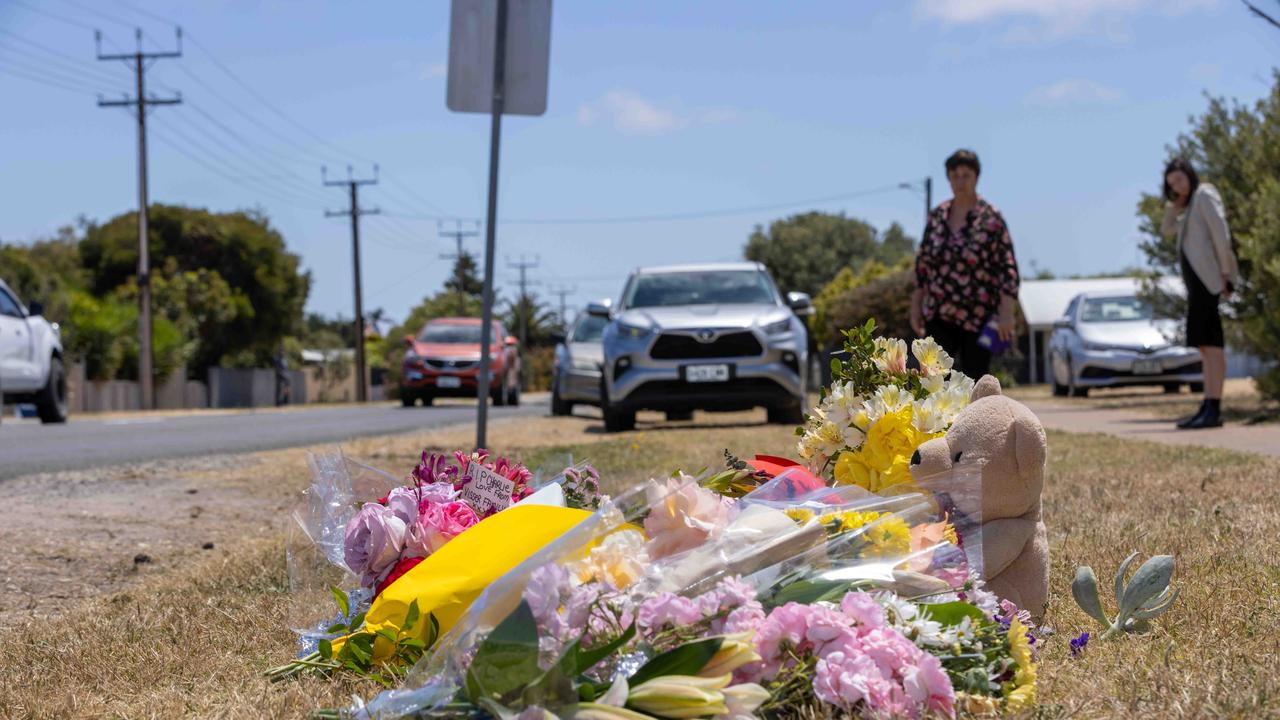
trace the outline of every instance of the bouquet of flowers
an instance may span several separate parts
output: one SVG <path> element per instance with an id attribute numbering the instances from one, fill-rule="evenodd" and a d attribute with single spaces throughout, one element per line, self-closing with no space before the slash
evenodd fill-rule
<path id="1" fill-rule="evenodd" d="M 922 496 L 874 497 L 855 487 L 821 489 L 784 500 L 768 482 L 737 500 L 711 491 L 690 475 L 678 473 L 603 503 L 599 511 L 491 584 L 399 687 L 349 711 L 359 717 L 489 717 L 614 719 L 791 716 L 820 704 L 864 716 L 953 717 L 957 707 L 998 710 L 1022 708 L 1033 700 L 1035 666 L 1024 620 L 981 589 L 947 525 L 927 522 L 934 505 Z M 897 570 L 935 581 L 926 591 L 908 593 Z"/>
<path id="2" fill-rule="evenodd" d="M 401 671 L 412 665 L 471 600 L 487 583 L 589 514 L 601 502 L 598 473 L 589 465 L 571 467 L 539 491 L 534 490 L 534 474 L 524 466 L 481 450 L 471 453 L 422 453 L 421 460 L 403 482 L 342 457 L 312 458 L 314 480 L 308 491 L 309 512 L 296 514 L 306 540 L 291 545 L 289 563 L 294 589 L 315 590 L 316 563 L 335 567 L 342 577 L 325 584 L 338 606 L 338 614 L 316 621 L 315 606 L 305 608 L 300 658 L 267 674 L 278 678 L 305 671 L 329 672 L 340 668 L 367 674 Z M 535 512 L 544 521 L 522 529 L 523 523 L 494 518 L 519 506 L 520 513 Z M 495 531 L 512 550 L 476 561 L 471 551 L 495 543 Z M 466 535 L 468 548 L 455 550 L 449 546 Z M 469 565 L 462 579 L 474 578 L 473 583 L 459 582 L 457 568 Z M 304 602 L 316 603 L 316 592 L 303 592 Z M 477 538 L 469 535 L 483 525 L 487 530 Z M 360 502 L 371 494 L 378 499 Z"/>
<path id="3" fill-rule="evenodd" d="M 943 434 L 968 403 L 975 381 L 952 368 L 953 360 L 931 337 L 914 341 L 910 344 L 913 363 L 908 363 L 907 342 L 897 338 L 873 337 L 874 320 L 864 326 L 846 332 L 845 349 L 849 359 L 832 361 L 833 381 L 831 387 L 823 391 L 820 402 L 798 431 L 797 453 L 809 470 L 839 484 L 857 485 L 875 493 L 914 491 L 910 470 L 910 458 L 919 445 Z"/>

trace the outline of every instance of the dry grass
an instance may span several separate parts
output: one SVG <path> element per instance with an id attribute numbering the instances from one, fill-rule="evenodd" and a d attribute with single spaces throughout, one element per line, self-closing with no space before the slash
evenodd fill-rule
<path id="1" fill-rule="evenodd" d="M 1092 390 L 1088 398 L 1053 398 L 1048 385 L 1014 387 L 1008 394 L 1022 399 L 1047 400 L 1070 405 L 1081 405 L 1099 409 L 1122 409 L 1142 412 L 1157 418 L 1170 419 L 1193 415 L 1200 406 L 1202 395 L 1188 393 L 1185 388 L 1179 394 L 1165 394 L 1161 387 L 1137 387 L 1107 388 Z M 1223 416 L 1227 422 L 1271 422 L 1280 420 L 1280 410 L 1275 404 L 1263 401 L 1250 378 L 1229 379 L 1224 387 Z"/>
<path id="2" fill-rule="evenodd" d="M 1054 555 L 1053 593 L 1047 624 L 1056 630 L 1042 653 L 1040 717 L 1280 717 L 1280 513 L 1280 462 L 1247 455 L 1115 440 L 1104 436 L 1052 434 L 1046 509 Z M 221 544 L 216 554 L 196 554 L 168 570 L 137 580 L 128 589 L 75 605 L 59 617 L 21 624 L 0 635 L 0 715 L 15 717 L 299 717 L 312 708 L 342 703 L 351 693 L 367 695 L 376 689 L 365 683 L 306 680 L 270 685 L 258 673 L 290 656 L 293 640 L 285 625 L 289 599 L 278 532 Z M 619 486 L 680 465 L 691 467 L 715 463 L 726 446 L 740 452 L 786 452 L 792 441 L 787 428 L 732 424 L 744 416 L 732 416 L 729 423 L 645 429 L 617 437 L 594 434 L 595 420 L 541 419 L 501 425 L 502 450 L 536 465 L 566 452 L 595 461 Z M 1184 589 L 1179 605 L 1148 634 L 1094 644 L 1081 660 L 1069 660 L 1065 641 L 1091 623 L 1071 602 L 1068 583 L 1076 563 L 1092 564 L 1105 581 L 1121 559 L 1134 548 L 1145 553 L 1172 552 L 1179 557 L 1175 583 Z M 404 437 L 360 440 L 346 447 L 350 454 L 386 468 L 406 468 L 421 446 L 466 445 L 468 429 Z M 306 482 L 300 451 L 255 455 L 251 474 L 280 484 L 271 497 Z M 238 477 L 227 486 L 243 493 L 250 478 Z M 217 482 L 209 476 L 207 493 L 216 492 Z"/>

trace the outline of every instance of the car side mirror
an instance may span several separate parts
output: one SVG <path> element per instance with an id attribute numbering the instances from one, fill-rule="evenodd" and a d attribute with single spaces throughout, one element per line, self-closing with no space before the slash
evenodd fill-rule
<path id="1" fill-rule="evenodd" d="M 1072 319 L 1068 316 L 1062 316 L 1054 322 L 1054 328 L 1059 329 L 1069 329 L 1073 327 Z"/>
<path id="2" fill-rule="evenodd" d="M 787 305 L 798 315 L 810 315 L 813 311 L 813 307 L 810 295 L 805 292 L 792 292 L 787 293 Z"/>
<path id="3" fill-rule="evenodd" d="M 566 342 L 567 336 L 565 332 L 557 330 L 551 332 L 549 336 L 553 344 L 561 344 Z"/>
<path id="4" fill-rule="evenodd" d="M 43 304 L 38 301 L 32 301 L 28 307 L 28 314 L 31 316 L 43 316 Z"/>
<path id="5" fill-rule="evenodd" d="M 515 347 L 519 345 L 519 340 L 514 336 L 508 335 L 505 339 L 505 343 L 507 347 Z"/>
<path id="6" fill-rule="evenodd" d="M 415 345 L 415 339 L 413 335 L 405 335 L 403 339 L 405 345 L 411 348 Z"/>
<path id="7" fill-rule="evenodd" d="M 587 305 L 587 313 L 592 316 L 602 318 L 607 320 L 611 318 L 611 307 L 604 303 L 594 302 Z"/>

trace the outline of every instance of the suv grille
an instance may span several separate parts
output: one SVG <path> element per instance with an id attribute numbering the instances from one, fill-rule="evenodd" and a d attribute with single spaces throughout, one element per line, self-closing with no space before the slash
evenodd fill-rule
<path id="1" fill-rule="evenodd" d="M 466 369 L 471 368 L 477 365 L 479 361 L 463 360 L 442 360 L 433 358 L 425 360 L 426 364 L 434 368 L 445 369 Z"/>
<path id="2" fill-rule="evenodd" d="M 709 343 L 703 343 L 688 335 L 662 334 L 655 343 L 650 354 L 653 359 L 699 359 L 758 356 L 763 353 L 763 349 L 753 333 L 745 331 L 724 333 Z"/>

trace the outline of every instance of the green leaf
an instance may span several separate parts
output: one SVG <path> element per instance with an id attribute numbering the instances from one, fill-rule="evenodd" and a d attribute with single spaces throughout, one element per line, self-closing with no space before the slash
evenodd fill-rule
<path id="1" fill-rule="evenodd" d="M 321 639 L 318 644 L 318 650 L 321 657 L 326 660 L 331 660 L 333 656 L 332 645 L 331 641 L 325 639 Z"/>
<path id="2" fill-rule="evenodd" d="M 543 674 L 538 664 L 538 641 L 536 621 L 527 603 L 522 600 L 515 610 L 496 627 L 482 642 L 468 671 L 466 683 L 468 698 L 478 705 L 482 699 L 495 698 L 500 699 L 531 684 Z"/>
<path id="3" fill-rule="evenodd" d="M 330 590 L 343 616 L 347 616 L 350 612 L 350 606 L 348 596 L 336 586 L 331 586 Z"/>
<path id="4" fill-rule="evenodd" d="M 780 590 L 774 595 L 769 604 L 776 607 L 791 602 L 806 604 L 811 604 L 823 599 L 835 591 L 841 594 L 851 585 L 850 581 L 810 580 L 802 580 L 786 586 Z"/>
<path id="5" fill-rule="evenodd" d="M 921 607 L 929 618 L 945 626 L 954 626 L 960 624 L 965 617 L 969 617 L 976 623 L 982 623 L 988 620 L 981 610 L 970 603 L 957 601 L 945 603 L 922 604 Z"/>
<path id="6" fill-rule="evenodd" d="M 435 643 L 439 636 L 440 628 L 439 621 L 433 613 L 429 613 L 428 616 L 429 626 L 427 636 L 425 641 L 426 647 L 432 647 Z"/>
<path id="7" fill-rule="evenodd" d="M 425 650 L 426 644 L 424 641 L 416 638 L 409 638 L 407 639 L 403 639 L 398 642 L 400 646 L 417 650 Z"/>
<path id="8" fill-rule="evenodd" d="M 377 636 L 381 637 L 394 644 L 398 642 L 398 636 L 395 630 L 388 628 L 382 628 L 376 631 Z"/>
<path id="9" fill-rule="evenodd" d="M 336 623 L 327 628 L 327 634 L 333 634 L 343 632 L 349 629 L 347 624 L 343 623 Z"/>
<path id="10" fill-rule="evenodd" d="M 1117 597 L 1120 604 L 1120 614 L 1122 619 L 1127 617 L 1153 599 L 1158 597 L 1167 589 L 1173 573 L 1175 564 L 1174 557 L 1170 555 L 1159 555 L 1151 558 L 1139 567 L 1125 589 L 1122 597 Z"/>
<path id="11" fill-rule="evenodd" d="M 632 623 L 623 634 L 609 643 L 587 650 L 582 650 L 579 645 L 576 654 L 576 667 L 572 671 L 574 675 L 582 674 L 616 651 L 636 636 L 636 623 Z"/>
<path id="12" fill-rule="evenodd" d="M 352 618 L 348 626 L 349 630 L 353 632 L 358 631 L 363 626 L 366 615 L 364 611 Z"/>
<path id="13" fill-rule="evenodd" d="M 408 633 L 415 626 L 421 615 L 417 600 L 416 598 L 410 603 L 405 620 L 401 627 L 402 632 Z"/>
<path id="14" fill-rule="evenodd" d="M 703 669 L 720 648 L 723 642 L 723 637 L 714 637 L 685 644 L 658 655 L 648 661 L 629 679 L 629 683 L 634 687 L 654 678 L 672 675 L 695 675 Z"/>
<path id="15" fill-rule="evenodd" d="M 1090 566 L 1082 566 L 1077 568 L 1071 587 L 1073 596 L 1078 606 L 1089 615 L 1101 623 L 1105 627 L 1109 627 L 1112 623 L 1107 617 L 1101 602 L 1098 589 L 1096 576 Z"/>

